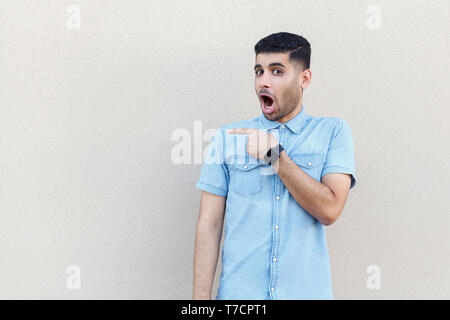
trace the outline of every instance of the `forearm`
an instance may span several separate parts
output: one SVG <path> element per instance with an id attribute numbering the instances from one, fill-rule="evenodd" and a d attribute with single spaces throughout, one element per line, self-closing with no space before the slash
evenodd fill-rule
<path id="1" fill-rule="evenodd" d="M 298 204 L 323 224 L 328 226 L 335 219 L 334 215 L 335 197 L 333 191 L 326 185 L 321 183 L 314 179 L 306 173 L 291 160 L 285 152 L 282 152 L 279 159 L 274 165 L 274 169 L 289 191 Z"/>
<path id="2" fill-rule="evenodd" d="M 197 226 L 195 243 L 194 258 L 194 273 L 193 296 L 193 300 L 207 300 L 211 299 L 211 292 L 217 265 L 218 257 L 220 248 L 220 244 L 222 229 L 216 228 L 212 228 L 208 225 L 203 225 L 200 221 Z"/>

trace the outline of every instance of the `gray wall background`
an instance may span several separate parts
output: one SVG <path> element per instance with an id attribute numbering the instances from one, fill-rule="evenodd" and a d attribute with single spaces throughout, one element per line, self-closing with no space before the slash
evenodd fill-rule
<path id="1" fill-rule="evenodd" d="M 450 298 L 449 135 L 449 1 L 437 1 L 287 1 L 4 1 L 0 1 L 0 298 L 119 299 L 191 299 L 195 227 L 199 209 L 200 191 L 194 187 L 202 164 L 174 164 L 171 159 L 173 131 L 186 128 L 194 138 L 194 121 L 202 121 L 203 131 L 260 114 L 260 108 L 253 88 L 254 43 L 272 32 L 287 31 L 303 35 L 312 43 L 312 86 L 305 91 L 305 109 L 314 116 L 342 116 L 352 127 L 356 153 L 357 181 L 340 219 L 328 229 L 328 240 L 336 299 L 383 299 Z M 66 268 L 77 264 L 81 270 L 81 290 L 68 290 Z M 371 291 L 366 285 L 369 265 L 378 265 L 381 271 L 381 289 Z M 69 29 L 66 24 L 70 14 L 66 10 L 72 4 L 80 9 L 81 29 Z M 371 4 L 379 8 L 379 29 L 368 28 Z M 214 291 L 218 285 L 219 263 Z"/>

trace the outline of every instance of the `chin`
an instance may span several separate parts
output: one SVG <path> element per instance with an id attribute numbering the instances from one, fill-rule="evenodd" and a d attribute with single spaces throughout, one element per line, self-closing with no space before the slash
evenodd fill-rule
<path id="1" fill-rule="evenodd" d="M 267 119 L 273 121 L 277 121 L 279 118 L 277 114 L 275 113 L 277 112 L 272 112 L 274 113 L 268 114 L 263 113 L 266 118 Z"/>

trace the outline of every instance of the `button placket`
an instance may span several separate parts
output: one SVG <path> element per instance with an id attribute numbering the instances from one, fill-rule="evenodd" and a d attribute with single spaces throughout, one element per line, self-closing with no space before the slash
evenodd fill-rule
<path id="1" fill-rule="evenodd" d="M 284 143 L 281 138 L 282 134 L 282 132 L 283 131 L 279 130 L 279 144 L 285 148 Z M 284 129 L 285 127 L 285 125 L 281 125 L 281 129 Z"/>
<path id="2" fill-rule="evenodd" d="M 280 182 L 278 175 L 275 181 L 276 200 L 274 204 L 273 221 L 274 226 L 273 237 L 272 245 L 273 245 L 271 257 L 272 262 L 270 265 L 271 272 L 270 273 L 270 290 L 271 298 L 274 299 L 275 297 L 275 284 L 277 273 L 277 267 L 275 263 L 278 250 L 278 214 L 280 209 L 278 200 L 281 198 L 277 195 L 279 194 Z"/>
<path id="3" fill-rule="evenodd" d="M 281 200 L 280 194 L 283 186 L 281 181 L 278 175 L 276 175 L 275 184 L 275 198 L 273 218 L 273 223 L 274 227 L 273 232 L 273 246 L 272 250 L 271 259 L 270 270 L 271 268 L 270 277 L 270 291 L 272 299 L 276 298 L 275 292 L 278 268 L 277 264 L 278 260 L 279 238 L 279 223 L 281 211 Z M 282 144 L 281 139 L 282 141 L 283 135 L 281 131 L 279 133 L 279 138 L 280 144 Z M 284 129 L 284 124 L 280 127 Z"/>

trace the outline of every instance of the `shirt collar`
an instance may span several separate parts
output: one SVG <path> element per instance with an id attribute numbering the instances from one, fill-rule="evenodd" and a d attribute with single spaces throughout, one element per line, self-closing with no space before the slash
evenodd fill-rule
<path id="1" fill-rule="evenodd" d="M 293 133 L 298 134 L 299 134 L 302 127 L 306 119 L 307 114 L 306 114 L 304 106 L 302 104 L 302 108 L 301 110 L 296 116 L 285 123 L 285 124 Z M 278 121 L 274 121 L 266 119 L 263 113 L 259 116 L 259 119 L 265 129 L 271 129 L 276 128 L 282 124 Z"/>

